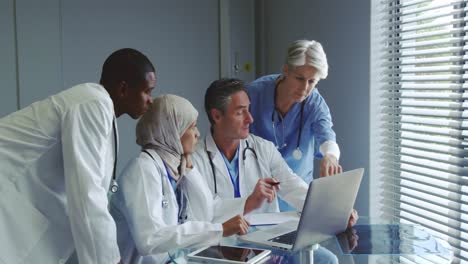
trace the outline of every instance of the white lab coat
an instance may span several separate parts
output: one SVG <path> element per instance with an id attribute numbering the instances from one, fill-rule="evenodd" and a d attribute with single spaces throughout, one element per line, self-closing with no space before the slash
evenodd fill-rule
<path id="1" fill-rule="evenodd" d="M 118 179 L 120 190 L 111 198 L 111 213 L 117 223 L 118 242 L 122 257 L 123 263 L 160 263 L 169 257 L 167 252 L 173 252 L 179 248 L 196 247 L 219 244 L 222 238 L 223 229 L 221 224 L 210 223 L 214 216 L 213 207 L 213 200 L 204 180 L 195 167 L 188 173 L 184 177 L 179 184 L 187 197 L 187 222 L 178 225 L 178 206 L 175 194 L 170 182 L 163 162 L 158 154 L 154 150 L 148 149 L 154 160 L 146 153 L 142 152 L 135 158 L 129 162 Z M 167 200 L 168 204 L 167 208 L 162 208 L 163 199 Z"/>
<path id="2" fill-rule="evenodd" d="M 114 155 L 114 145 L 112 123 L 114 116 L 113 102 L 105 89 L 101 85 L 88 83 L 76 86 L 38 102 L 0 119 L 0 263 L 8 264 L 25 263 L 64 263 L 76 248 L 80 263 L 117 263 L 120 258 L 116 241 L 116 232 L 113 220 L 107 209 L 107 193 L 112 175 Z"/>
<path id="3" fill-rule="evenodd" d="M 272 143 L 254 135 L 250 135 L 247 139 L 241 140 L 238 159 L 239 163 L 239 186 L 241 197 L 233 200 L 243 201 L 245 205 L 245 200 L 253 191 L 258 180 L 264 178 L 274 177 L 280 181 L 280 189 L 277 194 L 290 204 L 300 211 L 302 209 L 308 189 L 308 185 L 298 176 L 294 174 L 282 157 L 280 153 Z M 231 181 L 229 173 L 222 156 L 212 137 L 211 132 L 202 141 L 201 139 L 193 156 L 193 163 L 204 177 L 215 200 L 222 199 L 233 199 L 234 195 L 234 188 Z M 262 206 L 251 213 L 279 212 L 278 201 L 276 198 L 272 203 L 265 202 Z M 227 218 L 223 216 L 229 216 L 230 207 L 225 206 L 217 208 L 219 217 L 218 221 L 222 221 Z M 207 150 L 211 153 L 216 175 L 217 189 L 217 195 L 215 191 L 213 174 L 207 154 Z M 249 146 L 255 150 L 258 160 L 251 150 L 245 151 L 245 162 L 243 158 L 244 149 L 247 141 L 249 142 Z"/>

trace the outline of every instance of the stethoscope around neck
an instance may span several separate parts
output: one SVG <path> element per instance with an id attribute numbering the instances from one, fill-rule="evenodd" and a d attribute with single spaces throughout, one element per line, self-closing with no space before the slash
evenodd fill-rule
<path id="1" fill-rule="evenodd" d="M 111 193 L 115 193 L 117 192 L 119 188 L 116 178 L 116 172 L 118 153 L 117 155 L 118 149 L 118 141 L 117 136 L 116 121 L 114 116 L 113 122 L 113 126 L 114 142 L 114 162 L 112 179 L 110 189 Z"/>
<path id="2" fill-rule="evenodd" d="M 180 200 L 178 216 L 179 221 L 183 221 L 182 222 L 186 221 L 188 217 L 186 208 L 187 204 L 185 200 L 185 198 L 181 198 Z M 160 173 L 162 179 L 161 180 L 162 196 L 161 207 L 166 210 L 169 206 L 169 202 L 166 195 L 166 190 L 164 182 L 164 173 Z M 168 168 L 164 162 L 165 161 L 162 161 L 166 170 L 167 177 L 171 182 L 171 174 Z M 156 160 L 153 156 L 147 149 L 143 149 L 142 152 L 143 152 L 150 156 L 151 159 L 155 162 L 156 162 Z M 185 195 L 183 191 L 179 194 L 184 197 L 185 197 Z"/>
<path id="3" fill-rule="evenodd" d="M 217 196 L 218 195 L 216 175 L 215 171 L 215 167 L 211 156 L 211 152 L 207 150 L 206 137 L 205 140 L 205 151 L 207 155 L 211 168 L 213 176 L 214 187 L 215 193 L 213 193 Z M 251 146 L 250 148 L 249 144 L 247 140 L 245 141 L 246 145 L 242 152 L 242 160 L 245 164 L 246 154 L 247 150 L 250 150 L 253 154 L 255 158 L 257 161 L 258 163 L 258 157 L 255 150 Z M 240 173 L 239 176 L 237 177 L 240 177 Z"/>
<path id="4" fill-rule="evenodd" d="M 166 198 L 166 196 L 164 180 L 162 179 L 161 181 L 162 195 L 163 197 L 161 205 L 164 209 L 168 208 L 169 204 L 169 202 Z M 156 160 L 153 156 L 147 149 L 143 149 L 142 152 L 146 153 L 155 163 L 156 161 Z M 170 176 L 169 171 L 168 171 L 166 167 L 166 169 L 168 176 L 169 178 Z M 162 172 L 161 175 L 161 177 L 163 177 L 162 175 L 164 175 Z"/>
<path id="5" fill-rule="evenodd" d="M 276 149 L 280 150 L 288 145 L 285 141 L 284 125 L 283 118 L 281 113 L 278 113 L 278 111 L 275 104 L 276 104 L 276 98 L 277 90 L 278 86 L 281 81 L 280 81 L 276 84 L 274 94 L 274 105 L 271 117 L 272 125 L 273 129 L 273 133 L 275 141 Z M 292 155 L 294 159 L 299 160 L 302 158 L 302 152 L 300 149 L 300 144 L 302 131 L 303 115 L 305 100 L 301 101 L 300 118 L 299 131 L 298 133 L 296 149 L 293 151 Z M 278 137 L 276 132 L 275 119 L 275 113 L 277 114 L 280 120 L 282 128 L 282 139 L 283 145 L 282 143 L 281 147 L 278 141 Z"/>
<path id="6" fill-rule="evenodd" d="M 180 223 L 184 223 L 188 218 L 187 211 L 187 203 L 185 194 L 183 190 L 179 194 L 181 198 L 176 198 L 177 200 L 179 206 L 178 219 Z M 161 203 L 161 207 L 166 210 L 169 206 L 169 202 L 166 195 L 165 186 L 163 178 L 164 178 L 164 173 L 160 173 L 162 179 L 161 181 L 162 195 L 163 197 Z M 165 162 L 163 161 L 162 161 L 166 170 L 167 178 L 171 181 L 172 176 Z M 142 152 L 143 152 L 150 156 L 154 163 L 156 160 L 147 149 L 143 149 Z M 178 194 L 176 192 L 176 197 L 177 197 Z"/>

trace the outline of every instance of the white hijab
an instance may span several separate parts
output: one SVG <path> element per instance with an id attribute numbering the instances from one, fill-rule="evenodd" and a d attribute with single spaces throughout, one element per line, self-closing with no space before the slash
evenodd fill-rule
<path id="1" fill-rule="evenodd" d="M 186 160 L 183 152 L 183 148 L 180 139 L 193 122 L 197 121 L 198 112 L 189 101 L 184 98 L 174 95 L 169 94 L 156 97 L 149 109 L 140 119 L 136 127 L 136 143 L 144 149 L 154 149 L 164 162 L 170 171 L 173 178 L 177 181 L 186 173 Z"/>

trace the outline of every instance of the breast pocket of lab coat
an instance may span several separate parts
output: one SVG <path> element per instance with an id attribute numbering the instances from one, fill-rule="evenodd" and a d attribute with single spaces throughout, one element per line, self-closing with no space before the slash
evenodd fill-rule
<path id="1" fill-rule="evenodd" d="M 0 233 L 2 237 L 0 240 L 0 259 L 2 263 L 12 264 L 23 263 L 25 258 L 31 253 L 31 251 L 37 244 L 48 227 L 49 223 L 46 217 L 33 206 L 28 200 L 23 197 L 15 190 L 9 186 L 0 186 L 0 217 Z"/>

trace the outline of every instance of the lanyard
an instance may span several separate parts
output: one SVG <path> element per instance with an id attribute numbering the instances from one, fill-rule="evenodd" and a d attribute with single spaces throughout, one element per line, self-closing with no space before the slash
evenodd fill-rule
<path id="1" fill-rule="evenodd" d="M 171 175 L 169 170 L 165 162 L 163 161 L 167 174 L 169 180 L 176 196 L 176 198 L 178 205 L 178 221 L 179 223 L 183 223 L 187 220 L 186 203 L 186 198 L 182 191 L 179 187 L 176 182 L 170 175 Z"/>
<path id="2" fill-rule="evenodd" d="M 231 182 L 233 186 L 234 190 L 234 197 L 237 198 L 242 197 L 240 196 L 239 179 L 240 177 L 239 172 L 237 178 L 235 181 L 229 169 L 226 164 L 228 172 L 230 176 Z M 238 166 L 238 161 L 236 164 L 237 168 Z"/>
<path id="3" fill-rule="evenodd" d="M 163 163 L 165 167 L 167 174 L 167 176 L 172 187 L 174 191 L 174 193 L 176 192 L 177 184 L 175 180 L 171 177 L 170 171 L 169 171 L 167 166 L 165 162 L 163 160 Z"/>
<path id="4" fill-rule="evenodd" d="M 234 192 L 234 197 L 237 198 L 241 197 L 240 194 L 239 181 L 240 176 L 239 169 L 239 145 L 238 148 L 236 151 L 237 158 L 236 161 L 235 165 L 237 168 L 237 172 L 238 174 L 236 180 L 234 178 L 232 174 L 231 175 L 230 167 L 227 160 L 224 155 L 220 150 L 220 152 L 223 157 L 224 162 L 227 170 L 229 174 L 231 182 L 233 186 Z"/>

